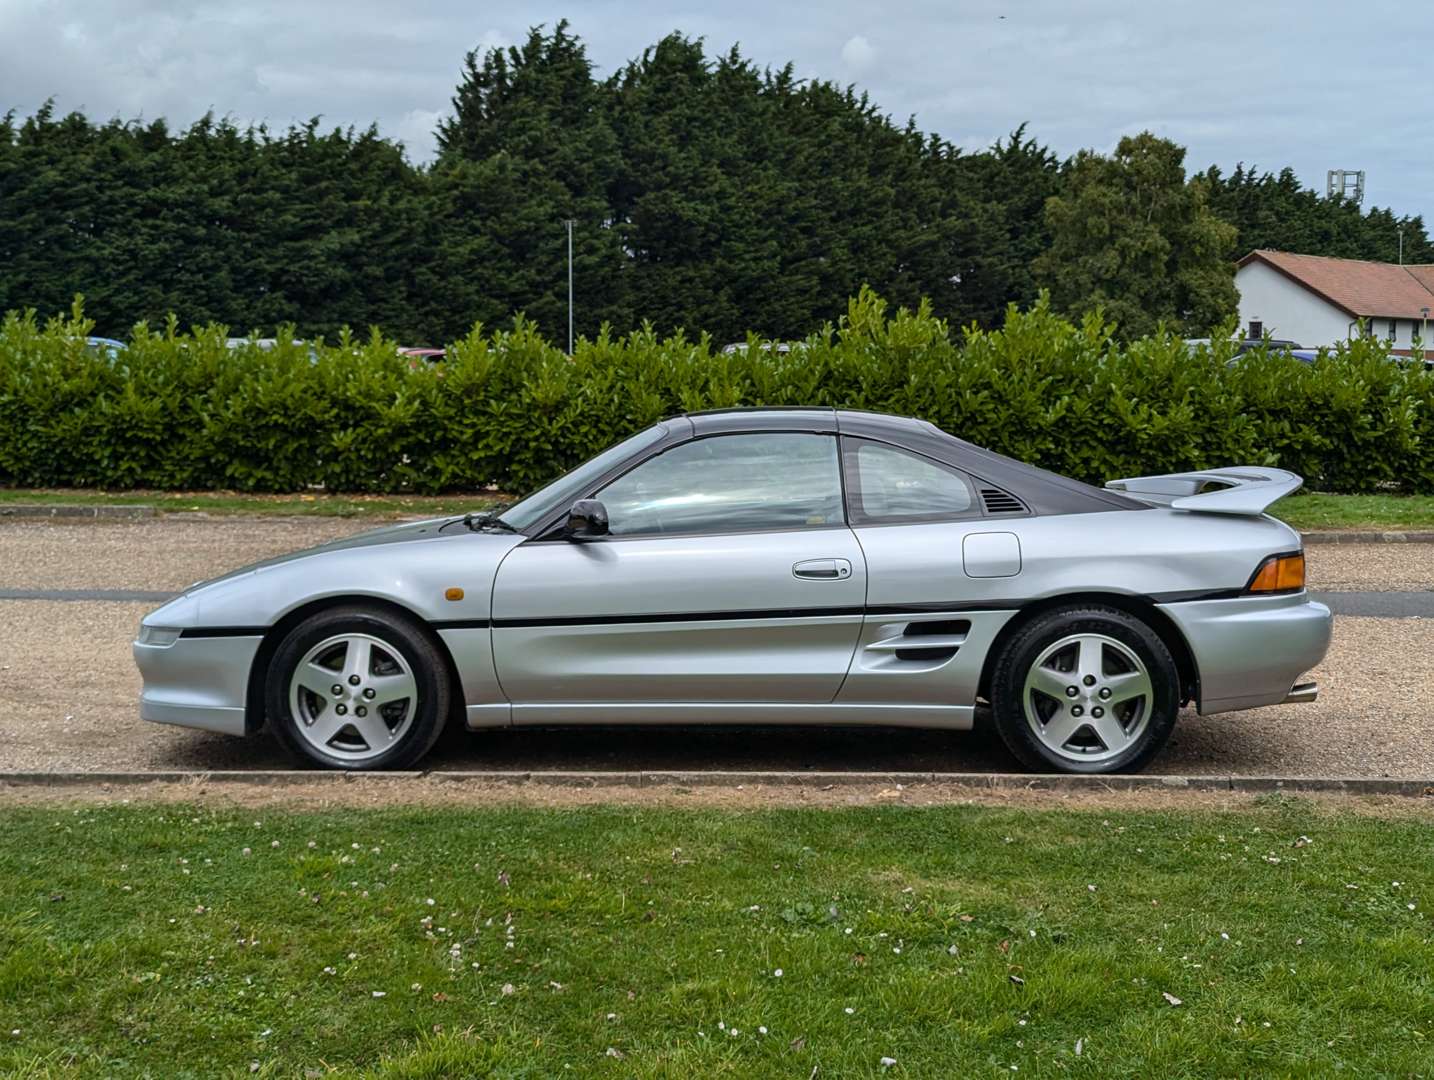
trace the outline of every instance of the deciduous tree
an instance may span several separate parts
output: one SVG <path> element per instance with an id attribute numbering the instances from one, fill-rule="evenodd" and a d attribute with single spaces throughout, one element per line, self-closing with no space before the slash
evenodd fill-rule
<path id="1" fill-rule="evenodd" d="M 1045 221 L 1051 232 L 1051 246 L 1034 261 L 1035 281 L 1050 290 L 1056 308 L 1076 316 L 1100 308 L 1127 340 L 1152 332 L 1160 322 L 1190 336 L 1203 335 L 1224 319 L 1237 305 L 1232 258 L 1236 229 L 1215 216 L 1208 205 L 1206 184 L 1201 180 L 1187 181 L 1183 166 L 1184 148 L 1148 133 L 1123 138 L 1111 158 L 1083 150 L 1067 167 L 1062 193 L 1046 200 Z"/>

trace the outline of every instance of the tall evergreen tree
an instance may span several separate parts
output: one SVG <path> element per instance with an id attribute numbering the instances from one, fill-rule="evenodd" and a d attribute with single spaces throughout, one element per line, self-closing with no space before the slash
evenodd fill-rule
<path id="1" fill-rule="evenodd" d="M 823 81 L 798 81 L 791 66 L 761 73 L 734 48 L 711 62 L 700 43 L 674 33 L 611 78 L 613 127 L 622 146 L 623 174 L 612 195 L 614 217 L 625 237 L 633 308 L 662 327 L 705 327 L 726 338 L 740 337 L 747 328 L 776 337 L 799 337 L 840 314 L 846 298 L 868 283 L 898 302 L 913 304 L 930 295 L 938 314 L 959 319 L 967 315 L 965 280 L 991 237 L 978 229 L 982 219 L 955 173 L 958 151 L 942 141 L 892 124 L 865 96 Z"/>
<path id="2" fill-rule="evenodd" d="M 1327 197 L 1303 185 L 1289 167 L 1275 174 L 1239 165 L 1226 177 L 1214 166 L 1203 174 L 1209 190 L 1211 207 L 1221 218 L 1238 228 L 1237 248 L 1241 254 L 1261 248 L 1395 263 L 1399 257 L 1401 228 L 1403 232 L 1403 254 L 1405 262 L 1434 262 L 1434 251 L 1420 216 L 1396 217 L 1390 210 L 1376 207 L 1364 212 L 1351 200 Z"/>
<path id="3" fill-rule="evenodd" d="M 0 308 L 34 306 L 48 314 L 64 311 L 76 291 L 94 291 L 102 283 L 103 253 L 95 234 L 105 219 L 100 207 L 106 193 L 105 176 L 95 167 L 96 145 L 101 139 L 100 131 L 78 114 L 57 118 L 49 102 L 17 126 L 12 112 L 5 116 L 0 138 Z M 131 200 L 134 192 L 120 189 L 111 194 Z"/>
<path id="4" fill-rule="evenodd" d="M 999 325 L 1008 303 L 1029 303 L 1043 286 L 1071 313 L 1100 304 L 1132 335 L 1162 319 L 1197 333 L 1234 311 L 1230 261 L 1256 246 L 1393 261 L 1403 232 L 1405 262 L 1434 262 L 1423 219 L 1324 198 L 1289 171 L 1211 170 L 1186 181 L 1180 148 L 1148 136 L 1125 141 L 1112 159 L 1085 152 L 1064 163 L 1022 128 L 977 154 L 892 120 L 853 87 L 798 79 L 792 67 L 760 69 L 735 49 L 709 56 L 702 41 L 670 34 L 604 80 L 596 80 L 583 44 L 566 23 L 532 30 L 520 46 L 468 53 L 432 168 L 417 168 L 374 129 L 323 130 L 317 120 L 279 132 L 204 117 L 186 127 L 58 115 L 48 103 L 29 118 L 0 115 L 0 308 L 35 307 L 44 315 L 65 311 L 77 291 L 105 334 L 176 312 L 187 322 L 220 321 L 239 333 L 293 321 L 306 336 L 375 323 L 409 341 L 436 343 L 462 333 L 476 320 L 495 325 L 525 311 L 553 339 L 565 341 L 567 320 L 566 219 L 574 219 L 577 330 L 590 336 L 605 322 L 622 332 L 648 320 L 660 329 L 709 330 L 723 343 L 753 331 L 782 339 L 802 336 L 836 316 L 864 283 L 901 305 L 929 297 L 935 313 L 957 324 Z"/>
<path id="5" fill-rule="evenodd" d="M 486 297 L 476 309 L 458 313 L 479 316 L 486 310 L 523 311 L 556 340 L 565 339 L 567 292 L 565 220 L 574 219 L 574 275 L 581 284 L 577 304 L 579 332 L 595 333 L 600 319 L 622 319 L 622 252 L 606 195 L 621 166 L 618 148 L 585 48 L 562 21 L 549 33 L 535 27 L 522 47 L 469 52 L 453 103 L 454 114 L 438 125 L 439 159 L 434 171 L 440 213 L 463 215 L 439 219 L 438 228 L 446 235 L 441 255 L 445 272 L 484 280 Z"/>
<path id="6" fill-rule="evenodd" d="M 1009 304 L 1028 305 L 1036 299 L 1039 290 L 1031 264 L 1051 244 L 1051 233 L 1044 214 L 1046 200 L 1060 192 L 1061 164 L 1055 153 L 1028 136 L 1023 123 L 1005 141 L 998 141 L 986 152 L 967 155 L 960 159 L 958 174 L 972 204 L 990 217 L 987 227 L 995 234 L 982 250 L 968 280 L 963 283 L 967 318 L 987 327 L 999 325 Z"/>

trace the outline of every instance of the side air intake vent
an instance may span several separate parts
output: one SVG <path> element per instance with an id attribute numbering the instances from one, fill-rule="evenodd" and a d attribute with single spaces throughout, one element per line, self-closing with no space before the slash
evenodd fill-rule
<path id="1" fill-rule="evenodd" d="M 904 629 L 902 641 L 911 641 L 916 647 L 896 649 L 895 656 L 900 661 L 928 661 L 947 660 L 954 656 L 970 631 L 970 622 L 966 620 L 945 620 L 908 624 Z"/>
<path id="2" fill-rule="evenodd" d="M 991 515 L 1017 514 L 1025 512 L 1025 507 L 1017 498 L 1002 490 L 988 487 L 984 487 L 979 490 L 983 505 L 986 514 Z"/>
<path id="3" fill-rule="evenodd" d="M 968 619 L 883 624 L 876 628 L 878 635 L 884 635 L 864 646 L 865 663 L 883 666 L 893 655 L 897 662 L 943 662 L 954 657 L 966 640 L 972 626 Z"/>

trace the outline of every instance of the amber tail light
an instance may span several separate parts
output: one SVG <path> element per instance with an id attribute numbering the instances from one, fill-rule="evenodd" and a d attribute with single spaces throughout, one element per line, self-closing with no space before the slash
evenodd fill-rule
<path id="1" fill-rule="evenodd" d="M 1305 559 L 1302 552 L 1269 556 L 1264 560 L 1251 579 L 1246 591 L 1250 593 L 1275 593 L 1299 591 L 1305 587 Z"/>

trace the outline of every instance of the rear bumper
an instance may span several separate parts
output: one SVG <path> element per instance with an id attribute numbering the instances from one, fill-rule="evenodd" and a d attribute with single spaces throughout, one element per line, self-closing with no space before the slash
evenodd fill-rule
<path id="1" fill-rule="evenodd" d="M 1203 714 L 1239 710 L 1295 700 L 1313 700 L 1313 695 L 1295 694 L 1296 681 L 1323 659 L 1330 643 L 1332 618 L 1329 608 L 1301 594 L 1267 597 L 1249 596 L 1232 599 L 1167 604 L 1161 607 L 1180 628 L 1194 655 L 1200 683 L 1199 711 Z"/>
<path id="2" fill-rule="evenodd" d="M 145 720 L 238 735 L 246 734 L 246 698 L 250 669 L 262 636 L 228 636 L 224 637 L 181 637 L 171 645 L 161 647 L 134 642 L 133 653 L 144 683 L 140 701 L 140 715 Z"/>

